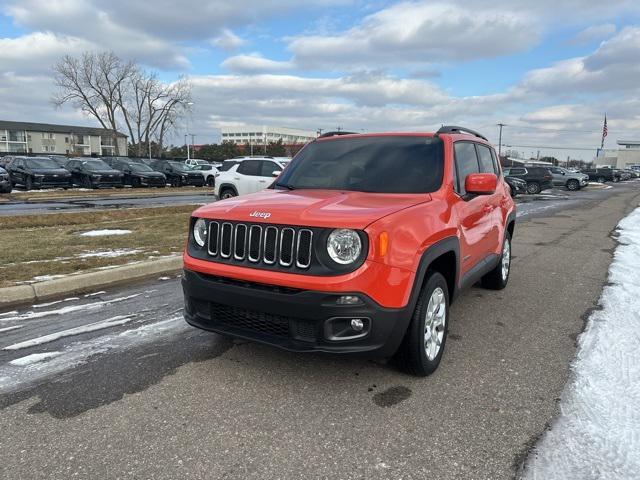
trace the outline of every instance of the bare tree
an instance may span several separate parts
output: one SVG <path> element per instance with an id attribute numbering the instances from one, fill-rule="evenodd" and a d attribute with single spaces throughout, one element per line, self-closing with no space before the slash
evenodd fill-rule
<path id="1" fill-rule="evenodd" d="M 52 100 L 54 104 L 58 107 L 68 103 L 97 119 L 101 126 L 110 131 L 116 154 L 120 154 L 117 139 L 118 118 L 120 107 L 118 100 L 121 85 L 135 73 L 136 69 L 134 62 L 124 62 L 111 52 L 90 53 L 86 52 L 79 59 L 66 55 L 54 67 L 54 82 L 58 89 Z"/>
<path id="2" fill-rule="evenodd" d="M 156 72 L 146 72 L 132 62 L 124 62 L 111 52 L 102 53 L 85 53 L 78 59 L 66 56 L 54 66 L 54 78 L 58 91 L 53 100 L 54 105 L 59 106 L 69 103 L 97 119 L 102 127 L 111 131 L 116 149 L 116 154 L 119 155 L 116 131 L 121 120 L 126 126 L 131 142 L 136 145 L 136 154 L 141 157 L 143 145 L 149 145 L 154 138 L 158 140 L 158 147 L 161 152 L 164 140 L 181 116 L 189 110 L 191 103 L 191 83 L 184 77 L 173 83 L 167 84 L 159 80 Z"/>

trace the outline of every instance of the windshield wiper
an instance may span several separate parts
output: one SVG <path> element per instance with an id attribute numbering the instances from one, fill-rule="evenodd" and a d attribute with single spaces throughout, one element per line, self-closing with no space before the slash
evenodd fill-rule
<path id="1" fill-rule="evenodd" d="M 296 187 L 286 184 L 277 183 L 276 181 L 275 185 L 276 187 L 280 187 L 292 191 L 290 190 L 295 190 Z"/>

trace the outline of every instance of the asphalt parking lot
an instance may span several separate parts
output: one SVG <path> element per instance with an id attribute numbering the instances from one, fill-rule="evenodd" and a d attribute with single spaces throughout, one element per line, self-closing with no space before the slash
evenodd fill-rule
<path id="1" fill-rule="evenodd" d="M 513 263 L 509 287 L 499 292 L 473 287 L 452 306 L 452 322 L 446 354 L 438 371 L 426 380 L 407 376 L 385 362 L 331 356 L 294 354 L 194 330 L 180 320 L 182 300 L 178 279 L 172 278 L 116 289 L 54 304 L 0 313 L 0 329 L 6 329 L 0 338 L 0 478 L 278 478 L 287 479 L 310 478 L 514 478 L 526 454 L 554 415 L 575 349 L 575 340 L 599 296 L 615 244 L 611 234 L 619 220 L 640 203 L 638 183 L 629 183 L 578 198 L 524 201 L 513 241 Z M 5 350 L 35 337 L 117 318 L 127 323 L 34 346 Z M 51 360 L 21 366 L 16 360 L 38 353 L 51 353 Z"/>

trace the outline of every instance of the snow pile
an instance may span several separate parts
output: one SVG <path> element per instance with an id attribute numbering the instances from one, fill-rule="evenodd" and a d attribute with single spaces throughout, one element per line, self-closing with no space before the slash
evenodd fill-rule
<path id="1" fill-rule="evenodd" d="M 640 207 L 618 224 L 619 242 L 609 272 L 609 284 L 604 289 L 600 302 L 601 310 L 594 311 L 583 334 L 579 337 L 577 356 L 572 366 L 573 378 L 566 388 L 561 400 L 561 413 L 539 442 L 525 466 L 524 477 L 528 479 L 640 479 Z"/>
<path id="2" fill-rule="evenodd" d="M 103 229 L 101 230 L 94 230 L 85 232 L 79 235 L 90 237 L 104 236 L 117 235 L 124 235 L 132 233 L 130 230 L 116 229 Z"/>
<path id="3" fill-rule="evenodd" d="M 49 352 L 32 354 L 27 356 L 18 358 L 13 360 L 9 362 L 10 365 L 17 366 L 26 366 L 46 360 L 51 358 L 56 357 L 62 354 L 62 352 L 57 351 L 55 352 Z"/>

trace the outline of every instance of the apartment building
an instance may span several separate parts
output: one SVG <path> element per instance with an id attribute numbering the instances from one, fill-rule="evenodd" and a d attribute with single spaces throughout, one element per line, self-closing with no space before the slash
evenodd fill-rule
<path id="1" fill-rule="evenodd" d="M 282 141 L 284 145 L 295 145 L 304 144 L 316 138 L 316 132 L 291 128 L 266 126 L 221 127 L 221 138 L 222 142 L 229 142 L 239 144 L 263 145 L 266 143 Z"/>
<path id="2" fill-rule="evenodd" d="M 0 120 L 0 153 L 58 154 L 71 154 L 87 156 L 93 155 L 100 156 L 127 155 L 127 136 L 117 131 L 115 140 L 110 130 L 89 127 L 6 121 Z"/>

